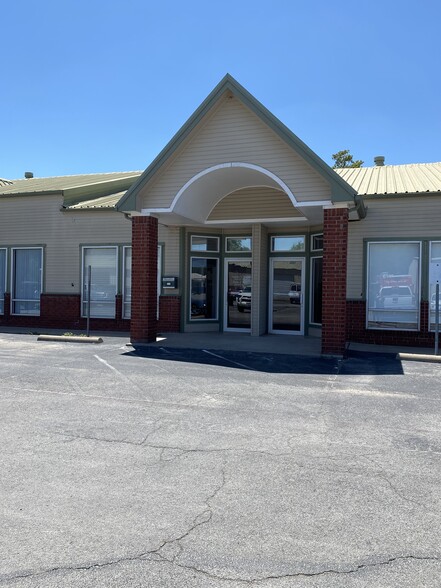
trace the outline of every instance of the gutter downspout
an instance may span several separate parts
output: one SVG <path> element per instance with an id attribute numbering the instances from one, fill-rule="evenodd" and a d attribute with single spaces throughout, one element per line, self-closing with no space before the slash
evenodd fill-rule
<path id="1" fill-rule="evenodd" d="M 350 222 L 360 221 L 361 220 L 365 218 L 367 214 L 367 207 L 365 206 L 363 198 L 358 194 L 354 195 L 354 200 L 355 206 L 349 209 L 349 213 L 353 212 L 357 212 L 358 216 L 358 218 L 351 221 Z"/>

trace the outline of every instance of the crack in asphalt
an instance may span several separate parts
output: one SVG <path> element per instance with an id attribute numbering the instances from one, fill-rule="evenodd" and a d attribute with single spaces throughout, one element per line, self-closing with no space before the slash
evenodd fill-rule
<path id="1" fill-rule="evenodd" d="M 400 491 L 392 482 L 384 469 L 379 462 L 370 457 L 364 454 L 363 458 L 378 467 L 380 471 L 377 475 L 377 477 L 385 481 L 395 495 L 407 502 L 416 505 L 425 509 L 431 512 L 433 511 L 425 504 L 417 500 L 410 498 Z M 435 513 L 439 515 L 439 513 Z"/>
<path id="2" fill-rule="evenodd" d="M 88 571 L 89 570 L 103 568 L 127 562 L 131 562 L 145 559 L 149 552 L 144 553 L 132 556 L 128 556 L 101 562 L 97 562 L 89 564 L 80 564 L 69 566 L 64 566 L 54 567 L 36 571 L 28 571 L 12 575 L 5 575 L 0 577 L 0 583 L 10 582 L 22 579 L 40 577 L 55 573 L 62 572 Z"/>
<path id="3" fill-rule="evenodd" d="M 147 443 L 148 438 L 165 426 L 160 424 L 155 427 L 140 441 L 130 441 L 122 439 L 114 439 L 83 435 L 76 435 L 71 433 L 53 432 L 53 434 L 65 437 L 70 441 L 79 440 L 93 441 L 112 444 L 122 444 L 159 450 L 159 460 L 147 465 L 147 470 L 156 467 L 162 463 L 170 463 L 188 455 L 198 454 L 243 453 L 273 457 L 274 458 L 295 457 L 295 450 L 291 443 L 291 438 L 288 439 L 289 452 L 279 452 L 263 450 L 255 450 L 247 448 L 213 448 L 209 449 L 197 448 L 190 448 L 171 445 L 164 445 L 152 443 Z M 340 473 L 350 475 L 362 475 L 363 471 L 360 465 L 355 464 L 351 467 L 316 467 L 307 462 L 303 463 L 294 458 L 291 463 L 298 468 L 313 471 L 327 471 L 331 473 Z M 366 454 L 359 455 L 381 469 L 377 476 L 385 481 L 394 493 L 403 500 L 424 508 L 432 512 L 430 508 L 422 502 L 408 497 L 395 486 L 379 463 Z M 343 463 L 347 456 L 336 455 L 309 455 L 307 460 L 312 461 L 323 460 Z M 162 419 L 155 419 L 152 424 L 158 424 Z"/>
<path id="4" fill-rule="evenodd" d="M 441 561 L 441 557 L 435 556 L 427 556 L 405 555 L 403 556 L 393 556 L 381 561 L 357 564 L 355 567 L 344 570 L 340 570 L 331 568 L 312 572 L 297 572 L 275 575 L 270 575 L 259 578 L 252 578 L 248 579 L 239 577 L 224 576 L 219 574 L 212 573 L 196 566 L 188 565 L 177 562 L 175 557 L 173 560 L 164 558 L 147 560 L 148 561 L 158 561 L 171 564 L 183 569 L 198 573 L 211 579 L 220 581 L 240 583 L 251 586 L 263 584 L 271 580 L 279 580 L 293 578 L 305 578 L 318 577 L 326 575 L 348 575 L 355 574 L 364 569 L 374 568 L 389 565 L 396 562 L 405 561 Z"/>
<path id="5" fill-rule="evenodd" d="M 149 561 L 149 556 L 158 556 L 157 561 L 165 561 L 173 564 L 178 554 L 173 555 L 171 558 L 160 552 L 170 545 L 178 545 L 181 552 L 182 550 L 178 543 L 186 538 L 197 528 L 210 522 L 213 515 L 211 503 L 221 491 L 226 483 L 226 476 L 224 466 L 221 470 L 221 481 L 207 498 L 204 499 L 204 510 L 198 513 L 187 530 L 177 537 L 165 540 L 157 548 L 150 550 L 131 556 L 127 556 L 110 560 L 88 564 L 81 564 L 70 566 L 61 566 L 35 571 L 28 571 L 16 574 L 0 576 L 0 583 L 15 581 L 16 580 L 43 576 L 59 572 L 84 571 L 109 567 L 127 562 L 142 561 L 142 560 Z"/>
<path id="6" fill-rule="evenodd" d="M 160 559 L 168 561 L 173 563 L 182 551 L 182 548 L 179 544 L 180 552 L 169 557 L 161 553 L 166 547 L 176 544 L 188 537 L 194 530 L 203 525 L 207 524 L 211 521 L 213 514 L 211 503 L 223 489 L 226 483 L 225 463 L 224 466 L 221 470 L 221 481 L 212 492 L 204 501 L 206 508 L 195 517 L 190 528 L 180 536 L 169 540 L 164 541 L 162 545 L 155 550 L 154 550 L 149 553 L 158 555 Z"/>
<path id="7" fill-rule="evenodd" d="M 291 452 L 274 452 L 262 450 L 256 450 L 245 448 L 214 448 L 210 449 L 196 448 L 188 448 L 170 445 L 163 445 L 146 442 L 149 437 L 162 427 L 161 425 L 148 433 L 141 441 L 129 441 L 121 439 L 114 439 L 67 433 L 53 431 L 52 434 L 62 436 L 73 440 L 77 439 L 82 440 L 87 440 L 115 444 L 119 443 L 161 450 L 161 455 L 158 463 L 161 462 L 173 461 L 184 455 L 194 453 L 218 453 L 229 452 L 233 453 L 238 452 L 262 455 L 267 455 L 273 457 L 290 457 L 294 454 Z M 165 459 L 162 453 L 168 450 L 180 452 L 179 454 L 170 459 Z"/>
<path id="8" fill-rule="evenodd" d="M 318 577 L 326 575 L 352 575 L 366 569 L 372 569 L 393 564 L 399 562 L 413 561 L 430 562 L 441 562 L 441 556 L 424 556 L 410 555 L 394 556 L 375 562 L 361 563 L 349 569 L 341 569 L 327 568 L 322 570 L 307 572 L 296 572 L 281 574 L 273 574 L 258 578 L 246 578 L 226 576 L 212 573 L 197 567 L 176 562 L 176 556 L 168 559 L 157 552 L 169 543 L 177 542 L 183 539 L 196 528 L 209 521 L 196 522 L 186 533 L 175 539 L 166 541 L 158 548 L 135 555 L 84 565 L 61 566 L 34 572 L 30 571 L 19 574 L 0 577 L 0 583 L 10 582 L 22 579 L 41 577 L 50 574 L 62 572 L 75 572 L 106 568 L 128 562 L 144 561 L 158 562 L 173 565 L 186 570 L 190 570 L 215 580 L 240 583 L 251 586 L 261 584 L 273 580 L 279 580 L 291 578 L 305 578 Z M 155 555 L 159 558 L 150 557 Z"/>
<path id="9" fill-rule="evenodd" d="M 113 444 L 122 444 L 140 447 L 144 445 L 149 436 L 161 427 L 158 428 L 151 431 L 140 441 L 130 441 L 123 439 L 117 439 L 101 438 L 92 436 L 82 435 L 78 435 L 53 431 L 52 430 L 51 434 L 60 436 L 68 438 L 68 440 L 73 441 L 77 439 L 88 440 L 92 441 L 103 442 Z"/>
<path id="10" fill-rule="evenodd" d="M 352 568 L 345 570 L 339 570 L 331 568 L 314 572 L 300 572 L 296 573 L 270 576 L 266 576 L 260 579 L 254 579 L 248 582 L 252 584 L 262 583 L 270 580 L 277 579 L 301 577 L 314 577 L 331 574 L 338 575 L 348 575 L 357 573 L 361 570 L 389 565 L 395 562 L 412 560 L 419 561 L 441 561 L 441 557 L 435 556 L 425 556 L 405 555 L 403 556 L 393 556 L 381 561 L 359 564 Z"/>
<path id="11" fill-rule="evenodd" d="M 170 565 L 195 572 L 218 581 L 240 583 L 246 585 L 260 585 L 273 580 L 281 580 L 287 578 L 308 578 L 329 575 L 345 575 L 356 574 L 360 571 L 407 561 L 436 562 L 441 561 L 441 556 L 395 555 L 378 561 L 361 563 L 345 566 L 341 569 L 330 567 L 320 570 L 268 575 L 252 578 L 234 577 L 213 573 L 196 565 L 187 565 L 180 560 L 184 549 L 181 543 L 197 529 L 211 522 L 213 515 L 212 503 L 226 485 L 225 462 L 221 472 L 221 480 L 208 497 L 203 500 L 204 508 L 193 519 L 189 528 L 179 536 L 164 540 L 157 548 L 140 553 L 93 563 L 63 566 L 34 571 L 28 570 L 14 576 L 0 576 L 0 583 L 64 572 L 78 572 L 104 568 L 137 561 L 154 562 Z M 164 426 L 159 418 L 151 422 L 154 427 L 141 441 L 130 441 L 122 439 L 113 439 L 54 432 L 54 434 L 70 438 L 70 440 L 81 439 L 99 442 L 130 445 L 160 450 L 159 462 L 154 463 L 173 461 L 189 454 L 205 453 L 243 452 L 274 457 L 292 457 L 294 452 L 294 435 L 287 440 L 292 452 L 284 453 L 240 448 L 194 449 L 148 443 L 148 439 Z M 424 507 L 425 505 L 403 495 L 393 484 L 380 464 L 364 455 L 367 459 L 381 470 L 376 476 L 386 482 L 401 499 Z M 315 416 L 317 421 L 322 420 L 322 430 L 320 434 L 327 437 L 329 428 L 327 421 L 329 417 L 325 412 L 325 398 Z M 336 373 L 329 378 L 324 391 L 331 392 L 336 385 L 344 362 L 340 361 L 336 367 Z M 323 456 L 314 459 L 328 459 L 338 461 L 339 457 Z M 298 467 L 307 467 L 294 461 Z M 327 443 L 331 444 L 332 440 L 326 439 Z M 346 473 L 354 473 L 349 470 L 345 470 Z M 171 455 L 173 451 L 178 453 Z"/>
<path id="12" fill-rule="evenodd" d="M 441 557 L 436 555 L 426 556 L 411 555 L 392 556 L 382 560 L 374 562 L 360 563 L 347 569 L 327 568 L 315 571 L 292 572 L 281 574 L 270 574 L 262 577 L 254 578 L 233 577 L 214 573 L 194 565 L 188 565 L 179 561 L 184 549 L 181 543 L 197 529 L 207 524 L 212 520 L 213 514 L 212 503 L 223 489 L 227 482 L 224 462 L 221 472 L 221 480 L 209 495 L 204 500 L 204 509 L 194 517 L 189 528 L 178 536 L 164 540 L 158 547 L 131 556 L 127 556 L 94 563 L 55 567 L 36 571 L 28 571 L 17 574 L 0 577 L 0 583 L 29 578 L 40 577 L 51 574 L 65 572 L 78 572 L 105 568 L 127 563 L 140 561 L 164 563 L 197 573 L 209 578 L 223 582 L 233 582 L 249 586 L 262 585 L 270 581 L 291 578 L 309 578 L 330 575 L 346 575 L 355 574 L 365 569 L 370 569 L 391 564 L 402 561 L 441 561 Z M 142 445 L 143 442 L 127 442 L 133 445 Z M 205 450 L 190 450 L 185 453 L 200 452 Z M 179 448 L 166 447 L 163 449 L 173 449 L 183 451 Z M 92 440 L 103 441 L 92 437 Z M 80 436 L 79 438 L 90 438 Z M 224 450 L 214 450 L 219 452 Z"/>
<path id="13" fill-rule="evenodd" d="M 152 422 L 156 426 L 140 441 L 131 441 L 120 439 L 113 439 L 82 435 L 78 435 L 56 432 L 54 434 L 68 437 L 72 440 L 79 439 L 115 444 L 123 444 L 160 450 L 159 460 L 152 463 L 145 467 L 149 469 L 156 467 L 161 463 L 170 463 L 188 455 L 195 454 L 245 453 L 275 457 L 294 457 L 294 449 L 289 438 L 288 444 L 292 452 L 274 452 L 262 450 L 255 450 L 244 448 L 214 448 L 210 449 L 194 448 L 188 448 L 176 446 L 147 443 L 147 439 L 163 427 L 161 424 L 156 424 L 163 419 L 159 418 Z M 394 485 L 380 464 L 369 455 L 363 454 L 361 457 L 378 467 L 380 470 L 376 476 L 384 481 L 395 495 L 404 501 L 422 508 L 430 512 L 434 512 L 425 504 L 415 499 L 409 498 Z M 313 471 L 325 471 L 353 475 L 358 475 L 363 472 L 357 471 L 357 464 L 351 468 L 343 467 L 326 468 L 322 467 L 318 468 L 306 463 L 302 463 L 297 460 L 293 460 L 293 465 L 300 469 L 305 469 Z M 343 461 L 343 457 L 337 456 L 309 456 L 308 459 L 340 462 Z M 170 456 L 170 452 L 175 452 L 175 454 Z"/>
<path id="14" fill-rule="evenodd" d="M 334 373 L 327 378 L 323 390 L 323 398 L 315 415 L 315 419 L 318 427 L 316 434 L 321 435 L 329 446 L 331 440 L 327 439 L 329 428 L 327 421 L 327 417 L 329 416 L 326 411 L 326 403 L 329 398 L 328 393 L 332 392 L 346 360 L 342 360 L 338 360 L 333 369 Z"/>

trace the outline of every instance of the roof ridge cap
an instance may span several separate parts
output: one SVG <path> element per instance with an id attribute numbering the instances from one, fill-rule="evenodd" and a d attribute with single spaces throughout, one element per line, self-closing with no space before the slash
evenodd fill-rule
<path id="1" fill-rule="evenodd" d="M 131 170 L 127 171 L 105 172 L 96 172 L 80 173 L 63 175 L 47 176 L 39 176 L 27 179 L 28 178 L 17 178 L 13 180 L 5 180 L 11 182 L 24 181 L 28 182 L 31 180 L 44 180 L 64 178 L 70 178 L 82 176 L 112 175 L 121 174 L 142 174 L 143 170 Z"/>
<path id="2" fill-rule="evenodd" d="M 439 162 L 410 163 L 398 164 L 387 164 L 380 166 L 375 165 L 369 166 L 362 166 L 358 168 L 345 167 L 339 168 L 331 168 L 339 173 L 340 171 L 351 170 L 357 171 L 360 170 L 376 169 L 389 168 L 395 168 L 399 167 L 401 168 L 405 167 L 426 166 L 430 166 L 441 165 L 441 161 Z"/>

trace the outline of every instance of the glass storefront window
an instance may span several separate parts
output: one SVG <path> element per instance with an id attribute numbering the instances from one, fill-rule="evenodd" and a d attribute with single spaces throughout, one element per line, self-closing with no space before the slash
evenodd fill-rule
<path id="1" fill-rule="evenodd" d="M 226 263 L 226 270 L 227 291 L 226 295 L 227 301 L 225 328 L 229 329 L 251 329 L 251 294 L 252 272 L 252 263 L 250 259 L 236 260 L 228 259 Z"/>
<path id="2" fill-rule="evenodd" d="M 226 252 L 251 252 L 252 248 L 252 244 L 251 237 L 226 237 Z"/>
<path id="3" fill-rule="evenodd" d="M 93 318 L 115 318 L 115 298 L 117 291 L 117 247 L 112 246 L 110 247 L 83 247 L 83 264 L 82 273 L 83 277 L 82 298 L 82 316 L 87 316 L 88 292 L 88 267 L 91 267 L 90 310 L 90 316 Z"/>
<path id="4" fill-rule="evenodd" d="M 218 259 L 199 257 L 193 257 L 191 260 L 191 280 L 190 303 L 190 320 L 196 320 L 207 319 L 216 320 L 218 316 Z"/>
<path id="5" fill-rule="evenodd" d="M 40 248 L 17 248 L 12 250 L 12 265 L 13 269 L 12 286 L 12 314 L 21 315 L 40 315 L 40 297 L 42 290 L 42 276 L 43 250 Z"/>
<path id="6" fill-rule="evenodd" d="M 191 238 L 191 251 L 198 252 L 219 252 L 219 237 L 202 236 L 192 235 Z"/>
<path id="7" fill-rule="evenodd" d="M 0 249 L 0 314 L 4 314 L 4 297 L 6 285 L 6 249 Z"/>
<path id="8" fill-rule="evenodd" d="M 367 328 L 375 329 L 404 330 L 419 330 L 420 283 L 420 269 L 421 247 L 420 242 L 370 242 L 368 246 L 367 301 Z"/>
<path id="9" fill-rule="evenodd" d="M 127 246 L 123 248 L 123 319 L 131 319 L 131 291 L 132 259 L 132 247 Z"/>
<path id="10" fill-rule="evenodd" d="M 323 259 L 322 257 L 315 257 L 311 259 L 311 312 L 310 310 L 311 323 L 316 324 L 322 324 L 322 281 Z"/>
<path id="11" fill-rule="evenodd" d="M 269 320 L 269 332 L 274 333 L 303 333 L 303 311 L 304 269 L 304 259 L 274 257 L 270 261 L 270 297 Z"/>
<path id="12" fill-rule="evenodd" d="M 430 255 L 429 278 L 429 311 L 430 323 L 429 328 L 431 331 L 435 331 L 436 305 L 436 282 L 440 277 L 440 272 L 439 267 L 441 264 L 441 241 L 430 242 Z M 441 293 L 439 299 L 440 317 L 441 315 Z M 440 291 L 441 289 L 441 279 L 440 281 Z"/>
<path id="13" fill-rule="evenodd" d="M 271 252 L 296 252 L 305 250 L 305 236 L 272 236 L 271 239 Z"/>
<path id="14" fill-rule="evenodd" d="M 323 250 L 323 234 L 319 234 L 315 235 L 312 235 L 311 240 L 311 249 L 312 251 L 316 251 Z"/>

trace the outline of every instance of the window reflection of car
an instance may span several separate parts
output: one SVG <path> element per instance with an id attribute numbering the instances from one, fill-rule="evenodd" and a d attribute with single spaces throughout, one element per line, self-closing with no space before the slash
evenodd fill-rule
<path id="1" fill-rule="evenodd" d="M 430 307 L 432 311 L 435 311 L 436 309 L 436 293 L 433 293 L 431 298 Z M 440 312 L 441 312 L 441 292 L 438 298 L 438 303 Z"/>
<path id="2" fill-rule="evenodd" d="M 20 296 L 25 299 L 35 300 L 40 298 L 41 291 L 39 282 L 31 281 L 23 281 L 22 286 L 22 291 Z"/>
<path id="3" fill-rule="evenodd" d="M 251 288 L 252 287 L 248 286 L 244 288 L 244 289 L 241 296 L 239 298 L 237 302 L 237 308 L 239 312 L 243 312 L 246 310 L 251 310 Z"/>
<path id="4" fill-rule="evenodd" d="M 291 285 L 291 287 L 289 293 L 288 293 L 291 305 L 292 304 L 300 304 L 301 302 L 301 284 L 295 283 Z"/>
<path id="5" fill-rule="evenodd" d="M 207 308 L 206 304 L 207 300 L 207 295 L 202 284 L 195 283 L 194 279 L 192 282 L 191 303 L 191 316 L 206 316 L 207 312 Z"/>
<path id="6" fill-rule="evenodd" d="M 96 301 L 104 301 L 109 299 L 109 297 L 108 292 L 101 290 L 95 290 L 91 287 L 91 300 Z"/>
<path id="7" fill-rule="evenodd" d="M 105 290 L 101 287 L 91 284 L 90 293 L 90 297 L 91 301 L 107 301 L 111 298 L 112 294 Z M 88 295 L 87 288 L 87 284 L 86 283 L 84 291 L 84 298 L 87 302 Z"/>
<path id="8" fill-rule="evenodd" d="M 376 308 L 392 309 L 394 308 L 401 309 L 414 309 L 415 307 L 416 300 L 409 286 L 388 286 L 386 287 L 382 287 L 379 292 L 376 299 Z"/>
<path id="9" fill-rule="evenodd" d="M 196 316 L 206 316 L 207 314 L 207 307 L 205 303 L 203 301 L 197 300 L 192 299 L 191 304 L 191 316 L 195 317 Z"/>
<path id="10" fill-rule="evenodd" d="M 228 304 L 229 306 L 233 306 L 235 301 L 239 300 L 238 299 L 241 295 L 243 291 L 242 289 L 229 288 L 228 293 Z"/>

